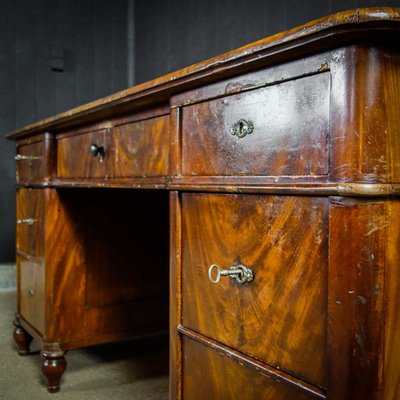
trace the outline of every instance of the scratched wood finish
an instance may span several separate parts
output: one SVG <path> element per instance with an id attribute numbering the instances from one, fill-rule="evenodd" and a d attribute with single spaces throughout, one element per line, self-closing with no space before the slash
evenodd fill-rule
<path id="1" fill-rule="evenodd" d="M 22 140 L 17 143 L 16 151 L 17 155 L 28 157 L 34 157 L 32 160 L 24 159 L 16 161 L 16 179 L 18 183 L 30 184 L 39 182 L 48 181 L 53 177 L 54 163 L 54 137 L 48 133 L 44 134 L 38 135 L 28 140 Z"/>
<path id="2" fill-rule="evenodd" d="M 331 129 L 331 179 L 335 181 L 376 183 L 383 182 L 399 182 L 400 178 L 400 115 L 398 111 L 400 107 L 400 55 L 397 49 L 386 46 L 380 47 L 373 45 L 353 45 L 338 50 L 332 54 L 331 70 L 332 76 Z"/>
<path id="3" fill-rule="evenodd" d="M 166 176 L 169 172 L 169 116 L 162 116 L 157 118 L 140 121 L 118 126 L 114 128 L 111 134 L 111 152 L 116 155 L 111 159 L 113 164 L 112 168 L 110 168 L 113 172 L 113 177 L 127 177 Z"/>
<path id="4" fill-rule="evenodd" d="M 323 175 L 328 173 L 327 143 L 329 124 L 329 74 L 320 74 L 303 78 L 186 107 L 182 111 L 182 175 Z M 254 126 L 254 131 L 242 138 L 231 134 L 232 125 L 241 120 L 250 121 Z"/>
<path id="5" fill-rule="evenodd" d="M 399 275 L 398 271 L 399 253 L 398 246 L 399 228 L 397 223 L 400 210 L 399 201 L 379 200 L 358 200 L 333 197 L 330 216 L 331 233 L 330 238 L 329 309 L 329 355 L 330 373 L 329 392 L 332 399 L 347 399 L 390 400 L 398 398 L 398 389 L 400 382 L 400 367 L 398 343 L 394 337 L 398 335 L 400 324 L 398 316 L 398 296 L 393 296 L 395 290 L 399 290 Z"/>
<path id="6" fill-rule="evenodd" d="M 40 130 L 48 130 L 53 131 L 63 129 L 81 123 L 86 123 L 107 118 L 113 115 L 130 112 L 136 108 L 148 107 L 167 101 L 174 94 L 250 70 L 257 69 L 297 58 L 357 40 L 383 40 L 398 44 L 400 12 L 399 8 L 391 7 L 370 7 L 353 9 L 337 13 L 271 36 L 218 56 L 193 65 L 95 101 L 38 122 L 11 133 L 7 136 L 14 139 L 22 138 Z"/>
<path id="7" fill-rule="evenodd" d="M 326 330 L 327 304 L 326 293 L 328 264 L 327 257 L 327 232 L 328 202 L 327 198 L 280 197 L 192 194 L 183 194 L 182 204 L 182 324 L 198 332 L 321 387 L 326 387 Z M 242 264 L 252 269 L 255 275 L 254 281 L 246 284 L 239 284 L 228 277 L 222 278 L 218 284 L 213 284 L 208 280 L 207 270 L 212 263 L 226 269 L 233 265 Z"/>
<path id="8" fill-rule="evenodd" d="M 45 267 L 44 260 L 33 259 L 29 257 L 21 255 L 17 255 L 17 269 L 19 296 L 18 303 L 18 312 L 29 324 L 42 334 L 45 332 L 45 315 L 46 310 L 45 295 Z"/>
<path id="9" fill-rule="evenodd" d="M 211 349 L 197 342 L 184 337 L 183 340 L 183 350 L 185 355 L 183 360 L 183 374 L 182 378 L 183 384 L 183 399 L 188 400 L 220 399 L 231 400 L 241 399 L 245 400 L 266 399 L 305 400 L 316 399 L 317 397 L 303 392 L 299 389 L 288 386 L 278 380 L 274 380 L 242 362 L 232 359 L 225 354 Z"/>
<path id="10" fill-rule="evenodd" d="M 25 188 L 18 188 L 16 198 L 17 204 L 16 215 L 17 219 L 16 232 L 16 244 L 17 250 L 26 254 L 32 257 L 43 257 L 43 244 L 44 240 L 43 231 L 44 195 L 44 190 Z"/>

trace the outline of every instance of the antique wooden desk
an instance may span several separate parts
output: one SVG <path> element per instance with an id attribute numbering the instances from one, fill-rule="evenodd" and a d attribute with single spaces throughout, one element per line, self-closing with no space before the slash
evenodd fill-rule
<path id="1" fill-rule="evenodd" d="M 69 349 L 160 331 L 170 324 L 170 399 L 398 399 L 400 395 L 400 223 L 400 9 L 370 8 L 340 13 L 269 38 L 29 126 L 8 135 L 17 142 L 17 231 L 18 307 L 14 335 L 21 355 L 28 353 L 32 335 L 42 339 L 43 371 L 49 380 L 49 391 L 57 391 L 66 364 L 64 354 Z"/>

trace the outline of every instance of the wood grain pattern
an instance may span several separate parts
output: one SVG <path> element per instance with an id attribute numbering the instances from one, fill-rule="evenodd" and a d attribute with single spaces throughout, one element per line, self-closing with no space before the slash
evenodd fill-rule
<path id="1" fill-rule="evenodd" d="M 396 400 L 400 392 L 400 348 L 398 339 L 400 330 L 400 315 L 399 311 L 400 307 L 399 301 L 400 285 L 400 273 L 399 269 L 400 251 L 399 247 L 400 239 L 400 230 L 398 222 L 400 219 L 400 203 L 397 199 L 396 201 L 386 202 L 387 218 L 390 222 L 387 228 L 386 244 L 387 250 L 385 257 L 386 266 L 384 279 L 385 283 L 385 296 L 386 302 L 384 312 L 385 316 L 384 335 L 384 364 L 383 368 L 384 372 L 383 386 L 384 400 Z"/>
<path id="2" fill-rule="evenodd" d="M 331 399 L 385 399 L 382 385 L 385 372 L 383 368 L 385 325 L 385 268 L 393 268 L 393 264 L 388 266 L 386 256 L 388 241 L 388 228 L 394 221 L 389 220 L 388 210 L 392 203 L 382 200 L 375 201 L 332 198 L 330 220 L 331 229 L 329 242 L 330 256 L 329 283 L 329 325 L 328 338 L 330 374 L 329 379 L 329 391 Z M 399 365 L 397 360 L 397 370 Z"/>
<path id="3" fill-rule="evenodd" d="M 45 331 L 45 318 L 46 314 L 45 293 L 45 265 L 43 261 L 35 260 L 25 257 L 21 255 L 17 255 L 17 272 L 19 284 L 19 314 L 33 326 L 38 331 L 43 334 Z"/>
<path id="4" fill-rule="evenodd" d="M 169 116 L 162 116 L 156 118 L 140 121 L 118 126 L 113 129 L 111 134 L 110 143 L 111 151 L 113 155 L 111 159 L 112 166 L 108 167 L 113 171 L 112 177 L 129 177 L 166 176 L 169 172 Z"/>
<path id="5" fill-rule="evenodd" d="M 400 107 L 400 56 L 397 49 L 372 45 L 353 45 L 333 52 L 331 66 L 332 76 L 331 119 L 331 179 L 340 182 L 358 182 L 375 183 L 386 182 L 390 183 L 399 182 L 400 176 L 400 139 L 398 134 L 400 127 L 400 117 L 398 111 Z M 349 86 L 355 89 L 349 92 Z"/>
<path id="6" fill-rule="evenodd" d="M 43 225 L 44 203 L 44 191 L 39 189 L 23 188 L 17 188 L 17 198 L 16 196 L 17 206 L 16 215 L 17 219 L 16 232 L 16 243 L 17 251 L 24 253 L 29 256 L 34 257 L 43 257 L 43 248 L 44 242 Z"/>
<path id="7" fill-rule="evenodd" d="M 106 161 L 112 154 L 109 154 L 109 150 L 107 145 L 109 141 L 108 137 L 110 133 L 109 129 L 100 129 L 102 130 L 79 134 L 75 136 L 59 138 L 57 148 L 57 178 L 94 178 L 99 177 L 103 178 L 107 176 Z M 105 158 L 99 155 L 95 157 L 90 152 L 92 143 L 105 149 Z"/>
<path id="8" fill-rule="evenodd" d="M 49 181 L 53 177 L 54 171 L 54 160 L 55 156 L 54 145 L 54 138 L 50 133 L 46 133 L 32 137 L 28 140 L 22 140 L 17 143 L 16 150 L 17 155 L 29 157 L 36 157 L 30 161 L 25 159 L 16 161 L 16 179 L 18 183 L 31 184 L 37 182 Z"/>
<path id="9" fill-rule="evenodd" d="M 267 87 L 186 107 L 182 110 L 182 171 L 184 175 L 321 175 L 328 173 L 327 147 L 329 112 L 329 74 L 319 74 Z M 255 131 L 241 139 L 231 134 L 231 126 L 240 120 L 251 121 Z"/>
<path id="10" fill-rule="evenodd" d="M 326 387 L 326 325 L 327 309 L 326 296 L 327 274 L 327 234 L 328 200 L 323 198 L 269 197 L 246 195 L 226 195 L 184 194 L 182 201 L 183 212 L 182 261 L 182 324 L 198 332 L 321 387 Z M 225 270 L 232 265 L 243 264 L 254 270 L 255 281 L 242 285 L 226 276 L 217 284 L 212 284 L 207 277 L 208 266 L 215 263 Z"/>
<path id="11" fill-rule="evenodd" d="M 94 190 L 76 190 L 72 191 L 52 190 L 52 197 L 47 205 L 46 220 L 47 305 L 51 317 L 44 339 L 48 342 L 58 342 L 63 350 L 125 338 L 166 329 L 168 317 L 168 234 L 168 201 L 166 192 Z M 153 250 L 152 243 L 157 243 L 157 252 Z"/>
<path id="12" fill-rule="evenodd" d="M 250 366 L 242 361 L 229 357 L 220 351 L 216 351 L 184 336 L 183 341 L 183 350 L 185 355 L 183 361 L 183 399 L 190 400 L 216 399 L 235 400 L 239 398 L 245 400 L 266 399 L 306 400 L 320 398 L 292 386 L 286 385 L 277 379 L 273 379 L 255 368 Z M 205 366 L 201 369 L 199 366 Z"/>

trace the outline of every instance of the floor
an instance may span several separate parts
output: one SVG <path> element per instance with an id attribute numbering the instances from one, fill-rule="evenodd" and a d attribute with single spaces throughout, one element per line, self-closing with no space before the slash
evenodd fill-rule
<path id="1" fill-rule="evenodd" d="M 36 350 L 35 354 L 24 357 L 18 357 L 12 337 L 13 326 L 12 322 L 15 309 L 15 291 L 0 292 L 0 400 L 43 400 L 47 399 L 60 400 L 68 399 L 75 400 L 126 400 L 159 400 L 168 399 L 168 339 L 164 337 L 156 337 L 133 341 L 69 351 L 66 357 L 68 365 L 62 380 L 61 392 L 49 394 L 46 389 L 40 369 L 41 358 L 38 350 L 38 344 L 34 341 L 32 345 L 32 350 Z"/>

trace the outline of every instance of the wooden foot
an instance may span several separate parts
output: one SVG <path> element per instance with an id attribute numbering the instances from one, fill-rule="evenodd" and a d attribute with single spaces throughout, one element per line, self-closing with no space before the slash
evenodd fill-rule
<path id="1" fill-rule="evenodd" d="M 47 388 L 50 393 L 58 392 L 60 389 L 60 381 L 63 374 L 65 370 L 67 365 L 66 360 L 64 356 L 65 352 L 53 344 L 51 345 L 45 345 L 44 350 L 41 352 L 43 360 L 42 361 L 42 371 L 46 378 L 48 382 L 48 386 Z M 50 347 L 52 349 L 46 349 Z"/>
<path id="2" fill-rule="evenodd" d="M 13 336 L 18 348 L 18 354 L 21 356 L 25 356 L 30 354 L 30 345 L 33 339 L 33 337 L 20 325 L 18 317 L 16 317 L 14 321 L 14 326 L 15 326 L 13 334 Z"/>

